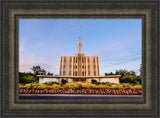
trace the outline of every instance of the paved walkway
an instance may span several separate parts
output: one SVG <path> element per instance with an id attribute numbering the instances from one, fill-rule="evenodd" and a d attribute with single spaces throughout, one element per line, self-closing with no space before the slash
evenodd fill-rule
<path id="1" fill-rule="evenodd" d="M 103 95 L 97 94 L 99 95 L 91 94 L 90 95 L 84 94 L 19 94 L 19 96 L 87 96 L 94 97 L 98 96 L 105 97 L 142 97 L 142 95 Z"/>
<path id="2" fill-rule="evenodd" d="M 24 97 L 24 99 L 26 95 L 26 98 L 32 97 L 31 98 L 37 97 L 35 98 L 42 97 L 53 97 L 51 98 L 56 97 L 54 98 L 58 97 L 57 98 L 63 97 L 68 98 L 66 97 L 71 98 L 69 97 L 75 98 L 73 97 L 77 98 L 79 97 L 80 98 L 85 97 L 83 98 L 88 97 L 86 98 L 90 97 L 89 98 L 95 97 L 93 98 L 103 98 L 101 97 L 110 98 L 108 97 L 115 98 L 140 98 L 143 96 L 141 95 L 99 95 L 89 94 L 91 95 L 83 94 L 19 94 L 20 97 Z"/>

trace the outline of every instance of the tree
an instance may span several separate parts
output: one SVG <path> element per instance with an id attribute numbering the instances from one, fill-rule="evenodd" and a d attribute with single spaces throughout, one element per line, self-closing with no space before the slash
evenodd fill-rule
<path id="1" fill-rule="evenodd" d="M 117 75 L 121 75 L 122 76 L 127 75 L 128 71 L 124 69 L 118 69 L 120 70 L 116 70 L 115 74 Z"/>
<path id="2" fill-rule="evenodd" d="M 35 74 L 31 73 L 29 73 L 19 72 L 19 83 L 23 84 L 35 82 L 38 82 L 38 78 Z"/>
<path id="3" fill-rule="evenodd" d="M 130 75 L 136 75 L 136 73 L 132 70 L 129 71 L 124 69 L 118 69 L 120 70 L 116 70 L 115 74 L 120 75 L 123 77 L 123 76 Z"/>
<path id="4" fill-rule="evenodd" d="M 136 73 L 135 72 L 131 70 L 131 71 L 128 72 L 127 75 L 135 75 L 136 77 Z"/>
<path id="5" fill-rule="evenodd" d="M 123 83 L 124 82 L 122 79 L 123 77 L 127 76 L 126 81 L 130 81 L 131 78 L 129 79 L 129 77 L 132 77 L 128 75 L 131 75 L 135 77 L 137 77 L 136 74 L 133 70 L 128 71 L 128 70 L 125 70 L 125 69 L 119 69 L 119 70 L 116 70 L 115 74 L 121 75 L 121 77 L 120 77 L 120 82 L 122 82 Z M 129 76 L 129 77 L 128 76 Z M 132 78 L 133 78 L 133 77 Z"/>
<path id="6" fill-rule="evenodd" d="M 137 84 L 141 84 L 142 77 L 141 76 L 131 75 L 125 75 L 127 76 L 123 76 L 121 79 L 121 82 L 124 83 L 128 83 Z"/>
<path id="7" fill-rule="evenodd" d="M 42 68 L 41 73 L 42 75 L 46 75 L 47 71 L 43 69 Z"/>
<path id="8" fill-rule="evenodd" d="M 26 83 L 38 82 L 39 80 L 37 76 L 38 75 L 47 75 L 45 74 L 49 75 L 53 75 L 53 73 L 48 72 L 40 67 L 39 65 L 35 66 L 34 66 L 30 69 L 33 70 L 33 73 L 29 72 L 30 73 L 20 72 L 19 73 L 19 83 L 25 84 Z"/>
<path id="9" fill-rule="evenodd" d="M 120 80 L 121 83 L 128 83 L 137 84 L 141 84 L 142 78 L 141 76 L 137 76 L 135 72 L 132 70 L 129 71 L 124 69 L 118 69 L 120 70 L 116 70 L 115 74 L 117 75 L 121 75 Z M 111 75 L 114 73 L 110 72 L 112 73 L 105 73 L 105 75 Z M 142 71 L 142 66 L 141 68 L 141 73 Z"/>
<path id="10" fill-rule="evenodd" d="M 53 73 L 48 72 L 47 75 L 53 75 Z"/>
<path id="11" fill-rule="evenodd" d="M 107 75 L 114 75 L 114 73 L 112 72 L 108 73 L 105 73 L 105 77 Z"/>
<path id="12" fill-rule="evenodd" d="M 33 71 L 35 75 L 39 75 L 40 74 L 42 70 L 40 66 L 39 65 L 37 66 L 32 66 L 34 67 L 30 69 L 33 70 Z"/>
<path id="13" fill-rule="evenodd" d="M 140 70 L 139 68 L 140 74 L 141 77 L 142 75 L 143 71 L 142 73 L 143 69 L 142 64 L 140 64 Z"/>
<path id="14" fill-rule="evenodd" d="M 34 66 L 30 69 L 33 70 L 34 74 L 37 75 L 47 75 L 45 74 L 49 75 L 53 75 L 53 73 L 48 72 L 47 74 L 47 71 L 43 69 L 38 65 L 39 66 Z"/>

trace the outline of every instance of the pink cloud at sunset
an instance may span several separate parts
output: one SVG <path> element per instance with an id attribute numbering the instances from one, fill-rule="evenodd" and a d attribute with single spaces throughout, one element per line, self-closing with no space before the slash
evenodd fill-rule
<path id="1" fill-rule="evenodd" d="M 19 62 L 19 71 L 22 72 L 32 72 L 31 68 L 34 66 L 38 65 L 42 68 L 44 69 L 48 72 L 53 72 L 53 70 L 55 74 L 58 74 L 59 72 L 59 62 L 54 62 L 50 64 L 41 62 L 36 60 L 31 59 L 33 60 L 31 60 L 23 58 L 21 58 Z"/>
<path id="2" fill-rule="evenodd" d="M 19 71 L 22 72 L 28 72 L 32 70 L 29 68 L 32 64 L 33 66 L 33 61 L 22 58 L 21 58 L 19 62 Z"/>

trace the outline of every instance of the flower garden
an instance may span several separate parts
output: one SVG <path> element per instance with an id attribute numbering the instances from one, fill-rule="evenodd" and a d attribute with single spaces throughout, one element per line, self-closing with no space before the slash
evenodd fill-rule
<path id="1" fill-rule="evenodd" d="M 19 94 L 94 94 L 111 95 L 141 95 L 142 93 L 142 86 L 140 85 L 122 84 L 118 84 L 104 83 L 95 84 L 85 83 L 68 83 L 65 85 L 57 83 L 47 83 L 43 84 L 31 83 L 32 84 L 19 85 Z"/>

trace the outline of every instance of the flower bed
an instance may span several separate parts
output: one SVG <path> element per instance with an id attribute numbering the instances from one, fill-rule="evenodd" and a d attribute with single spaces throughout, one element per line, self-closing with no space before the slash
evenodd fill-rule
<path id="1" fill-rule="evenodd" d="M 56 84 L 49 85 L 45 84 L 41 84 L 31 83 L 32 84 L 19 85 L 19 93 L 22 94 L 97 94 L 114 95 L 141 95 L 142 93 L 142 87 L 141 85 L 137 85 L 121 84 L 114 85 L 113 83 L 112 85 L 106 84 L 99 84 L 99 85 L 88 83 L 67 83 L 66 85 Z"/>
<path id="2" fill-rule="evenodd" d="M 123 90 L 137 90 L 142 89 L 141 85 L 130 85 L 126 84 L 122 85 L 104 85 L 102 84 L 98 85 L 87 83 L 83 83 L 79 84 L 75 83 L 68 83 L 65 85 L 61 85 L 55 84 L 51 85 L 39 84 L 33 84 L 19 85 L 19 89 L 24 89 L 37 90 L 35 89 L 42 90 L 48 89 L 55 90 L 70 89 L 97 89 L 97 90 L 101 89 L 116 90 L 116 89 Z"/>
<path id="3" fill-rule="evenodd" d="M 97 94 L 112 95 L 140 95 L 142 94 L 142 90 L 141 89 L 137 90 L 126 90 L 116 89 L 112 90 L 108 89 L 97 89 L 99 90 L 93 89 L 70 89 L 54 90 L 49 89 L 41 90 L 36 89 L 34 90 L 24 89 L 20 89 L 19 92 L 19 94 Z"/>

